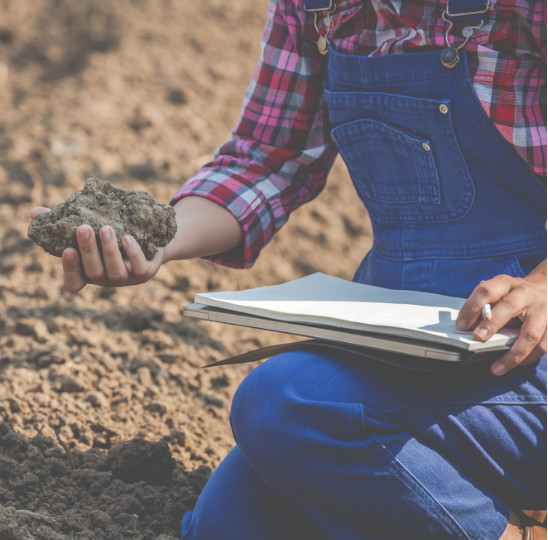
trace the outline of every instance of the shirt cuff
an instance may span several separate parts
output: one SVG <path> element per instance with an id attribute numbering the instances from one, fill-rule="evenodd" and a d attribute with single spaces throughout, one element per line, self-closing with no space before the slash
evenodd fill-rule
<path id="1" fill-rule="evenodd" d="M 264 194 L 253 186 L 240 180 L 234 176 L 229 176 L 218 171 L 208 171 L 205 176 L 196 176 L 186 182 L 170 201 L 171 206 L 186 196 L 200 196 L 208 199 L 222 206 L 232 213 L 239 223 L 243 231 L 243 243 L 238 247 L 220 254 L 203 257 L 204 259 L 227 267 L 248 269 L 252 267 L 261 250 L 271 239 L 274 233 L 274 217 Z"/>

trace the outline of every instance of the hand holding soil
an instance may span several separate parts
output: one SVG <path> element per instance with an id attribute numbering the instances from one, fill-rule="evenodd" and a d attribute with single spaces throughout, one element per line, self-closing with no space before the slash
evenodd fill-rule
<path id="1" fill-rule="evenodd" d="M 109 286 L 138 284 L 148 280 L 156 274 L 162 261 L 161 250 L 175 235 L 177 228 L 173 207 L 159 204 L 143 191 L 120 189 L 96 178 L 87 181 L 83 189 L 72 194 L 67 201 L 56 206 L 50 212 L 40 208 L 33 209 L 28 234 L 32 240 L 53 255 L 62 257 L 66 286 L 73 291 L 78 291 L 88 283 Z M 122 257 L 122 249 L 126 256 Z"/>

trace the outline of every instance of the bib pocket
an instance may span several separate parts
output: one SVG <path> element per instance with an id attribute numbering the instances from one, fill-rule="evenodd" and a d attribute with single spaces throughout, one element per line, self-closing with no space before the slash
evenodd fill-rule
<path id="1" fill-rule="evenodd" d="M 451 105 L 449 100 L 433 100 L 379 92 L 334 92 L 326 90 L 325 94 L 333 127 L 331 133 L 333 140 L 347 167 L 358 194 L 374 220 L 390 223 L 437 223 L 455 221 L 465 216 L 472 206 L 475 193 L 473 182 L 456 138 L 451 119 Z"/>
<path id="2" fill-rule="evenodd" d="M 376 180 L 357 183 L 356 187 L 360 195 L 373 201 L 398 204 L 421 203 L 439 204 L 441 202 L 438 173 L 433 154 L 431 141 L 408 133 L 387 123 L 369 119 L 359 119 L 337 127 L 332 131 L 332 135 L 352 175 Z M 360 156 L 366 152 L 371 158 L 362 160 Z"/>

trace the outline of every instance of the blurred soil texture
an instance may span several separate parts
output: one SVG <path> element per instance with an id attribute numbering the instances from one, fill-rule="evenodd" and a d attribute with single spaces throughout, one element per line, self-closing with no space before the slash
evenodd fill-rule
<path id="1" fill-rule="evenodd" d="M 268 1 L 210 0 L 195 2 L 168 0 L 1 0 L 0 5 L 0 303 L 0 536 L 3 540 L 64 539 L 178 538 L 181 515 L 193 506 L 207 478 L 233 445 L 228 419 L 231 396 L 252 365 L 202 370 L 204 364 L 260 346 L 290 341 L 288 336 L 184 319 L 181 310 L 199 291 L 249 288 L 282 282 L 318 271 L 349 278 L 371 243 L 370 224 L 343 169 L 338 162 L 323 193 L 316 201 L 298 210 L 251 270 L 231 270 L 200 261 L 172 263 L 162 268 L 154 280 L 138 287 L 119 289 L 88 287 L 76 295 L 63 288 L 60 260 L 39 250 L 26 236 L 32 205 L 54 206 L 82 186 L 85 179 L 96 176 L 123 188 L 144 189 L 158 202 L 166 202 L 226 139 L 239 114 L 242 97 L 257 60 Z"/>

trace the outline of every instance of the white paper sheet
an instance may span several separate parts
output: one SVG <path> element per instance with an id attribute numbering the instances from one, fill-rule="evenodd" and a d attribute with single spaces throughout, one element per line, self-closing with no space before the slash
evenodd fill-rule
<path id="1" fill-rule="evenodd" d="M 507 345 L 512 342 L 517 334 L 516 329 L 503 329 L 484 344 L 475 340 L 470 332 L 459 332 L 454 324 L 465 299 L 424 292 L 388 289 L 356 283 L 321 273 L 316 273 L 306 277 L 279 285 L 250 289 L 244 291 L 203 293 L 196 295 L 195 301 L 206 305 L 269 318 L 276 320 L 328 325 L 340 328 L 388 334 L 448 344 L 472 351 Z"/>

